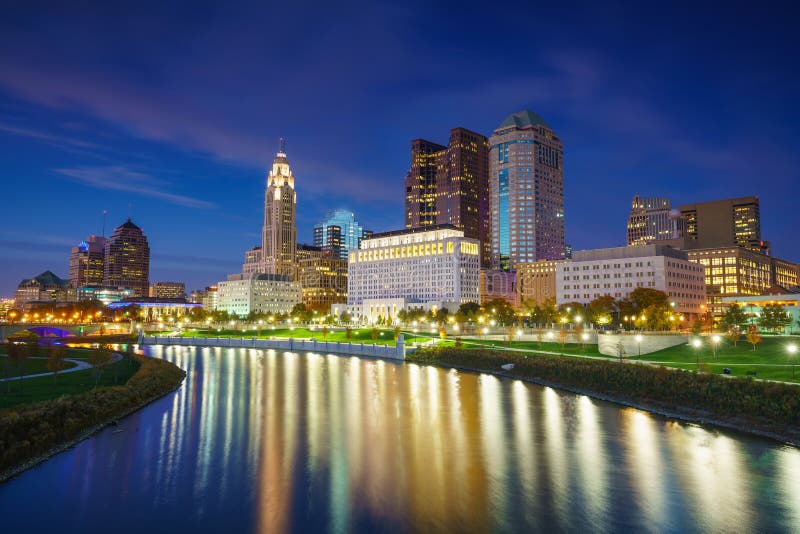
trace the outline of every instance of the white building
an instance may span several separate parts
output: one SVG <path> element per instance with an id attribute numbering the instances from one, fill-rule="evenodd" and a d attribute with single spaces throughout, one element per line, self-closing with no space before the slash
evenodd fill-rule
<path id="1" fill-rule="evenodd" d="M 246 316 L 252 311 L 262 313 L 289 313 L 295 304 L 302 302 L 302 286 L 297 282 L 293 282 L 289 276 L 273 274 L 251 273 L 229 275 L 227 281 L 218 282 L 216 291 L 217 303 L 216 309 L 223 310 L 238 316 Z"/>
<path id="2" fill-rule="evenodd" d="M 348 273 L 348 299 L 347 308 L 350 313 L 373 321 L 380 317 L 387 319 L 394 318 L 401 309 L 422 308 L 427 310 L 446 308 L 452 312 L 462 303 L 480 301 L 479 278 L 480 261 L 478 239 L 464 238 L 464 232 L 450 225 L 439 225 L 377 234 L 362 241 L 360 250 L 349 252 Z M 337 309 L 340 314 L 343 307 L 339 305 Z"/>
<path id="3" fill-rule="evenodd" d="M 675 310 L 682 313 L 698 314 L 706 301 L 704 267 L 688 261 L 686 253 L 667 246 L 650 244 L 646 245 L 579 251 L 574 252 L 572 260 L 556 264 L 556 304 L 575 302 L 586 304 L 601 296 L 609 295 L 617 299 L 626 297 L 637 288 L 647 288 L 659 290 L 668 294 Z"/>

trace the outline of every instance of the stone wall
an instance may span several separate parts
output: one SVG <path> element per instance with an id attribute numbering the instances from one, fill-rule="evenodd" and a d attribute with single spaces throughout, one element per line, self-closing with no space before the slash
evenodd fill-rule
<path id="1" fill-rule="evenodd" d="M 678 334 L 641 334 L 628 333 L 624 334 L 598 334 L 598 349 L 600 353 L 608 356 L 619 357 L 618 348 L 621 341 L 624 350 L 624 355 L 628 357 L 642 355 L 651 353 L 671 347 L 687 343 L 688 339 L 686 335 Z"/>

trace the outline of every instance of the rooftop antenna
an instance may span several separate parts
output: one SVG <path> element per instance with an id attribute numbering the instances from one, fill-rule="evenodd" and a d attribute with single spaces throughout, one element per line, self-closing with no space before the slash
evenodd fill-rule
<path id="1" fill-rule="evenodd" d="M 103 221 L 102 228 L 102 237 L 105 238 L 105 232 L 106 220 L 107 210 L 103 209 L 105 210 L 102 210 Z"/>
<path id="2" fill-rule="evenodd" d="M 128 219 L 131 220 L 132 204 L 130 201 L 128 204 Z"/>
<path id="3" fill-rule="evenodd" d="M 279 140 L 279 152 L 285 154 L 285 138 L 281 137 Z"/>

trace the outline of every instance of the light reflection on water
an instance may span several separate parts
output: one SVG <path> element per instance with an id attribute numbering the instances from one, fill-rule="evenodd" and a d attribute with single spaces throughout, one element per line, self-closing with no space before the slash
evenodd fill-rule
<path id="1" fill-rule="evenodd" d="M 800 531 L 800 451 L 746 436 L 675 423 L 641 412 L 526 383 L 423 366 L 337 356 L 219 348 L 154 347 L 147 350 L 188 370 L 183 387 L 123 421 L 120 428 L 107 430 L 0 487 L 0 517 L 7 532 L 47 530 L 54 516 L 66 530 L 103 531 L 112 523 L 117 531 L 171 530 L 285 532 L 328 531 L 337 532 L 410 531 L 486 532 L 523 531 Z M 46 494 L 49 514 L 40 514 L 41 501 L 30 496 Z"/>

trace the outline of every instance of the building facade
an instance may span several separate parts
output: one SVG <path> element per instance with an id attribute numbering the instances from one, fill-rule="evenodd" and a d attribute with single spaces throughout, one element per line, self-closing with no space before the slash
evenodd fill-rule
<path id="1" fill-rule="evenodd" d="M 540 260 L 557 260 L 565 258 L 563 144 L 559 138 L 539 115 L 526 110 L 508 116 L 493 133 L 489 140 L 489 176 L 492 259 L 492 268 L 508 270 L 518 263 L 528 263 Z"/>
<path id="2" fill-rule="evenodd" d="M 93 285 L 88 286 L 83 286 L 77 289 L 77 297 L 78 301 L 89 301 L 96 300 L 105 305 L 134 297 L 134 293 L 132 289 L 128 288 L 119 288 Z"/>
<path id="3" fill-rule="evenodd" d="M 237 274 L 229 275 L 227 280 L 217 283 L 217 309 L 225 311 L 240 317 L 245 317 L 252 312 L 268 314 L 289 313 L 294 305 L 302 302 L 302 289 L 300 283 L 292 280 L 291 275 L 261 273 Z"/>
<path id="4" fill-rule="evenodd" d="M 332 304 L 347 303 L 347 283 L 348 261 L 324 251 L 321 256 L 310 256 L 303 258 L 298 257 L 298 275 L 297 279 L 300 283 L 302 288 L 302 302 L 310 309 L 325 314 L 329 313 Z"/>
<path id="5" fill-rule="evenodd" d="M 514 271 L 506 271 L 482 268 L 479 274 L 480 302 L 485 303 L 495 299 L 500 299 L 504 300 L 514 307 L 518 307 L 519 303 L 517 289 L 517 273 Z"/>
<path id="6" fill-rule="evenodd" d="M 678 238 L 683 236 L 685 232 L 685 220 L 681 215 L 680 211 L 671 209 L 669 198 L 647 198 L 636 195 L 633 199 L 627 226 L 627 245 L 632 246 L 649 244 L 658 240 Z"/>
<path id="7" fill-rule="evenodd" d="M 81 242 L 72 248 L 70 253 L 69 270 L 69 279 L 74 289 L 89 285 L 94 286 L 103 284 L 105 263 L 105 250 L 106 238 L 94 235 L 89 235 L 86 240 Z"/>
<path id="8" fill-rule="evenodd" d="M 785 330 L 786 332 L 791 333 L 797 332 L 800 328 L 800 293 L 790 293 L 786 294 L 751 296 L 727 296 L 722 298 L 722 308 L 725 309 L 734 304 L 740 306 L 747 317 L 750 324 L 757 325 L 763 311 L 767 305 L 775 305 L 782 306 L 786 312 L 789 323 Z"/>
<path id="9" fill-rule="evenodd" d="M 262 229 L 262 241 L 260 249 L 256 247 L 246 253 L 243 274 L 258 273 L 281 274 L 291 275 L 294 269 L 296 246 L 296 203 L 295 180 L 286 155 L 282 138 L 280 148 L 274 159 L 273 164 L 267 178 L 264 203 L 264 223 Z"/>
<path id="10" fill-rule="evenodd" d="M 450 225 L 440 225 L 408 230 L 381 233 L 363 241 L 361 249 L 350 253 L 348 268 L 348 292 L 347 307 L 351 313 L 373 320 L 382 317 L 389 320 L 395 317 L 399 310 L 417 307 L 428 308 L 447 308 L 454 312 L 461 303 L 480 301 L 479 275 L 480 263 L 478 239 L 464 237 L 464 232 Z"/>
<path id="11" fill-rule="evenodd" d="M 38 305 L 58 303 L 68 303 L 76 301 L 75 289 L 71 285 L 70 281 L 62 279 L 50 271 L 46 271 L 35 277 L 22 280 L 18 286 L 14 300 L 14 307 L 22 311 L 26 311 Z"/>
<path id="12" fill-rule="evenodd" d="M 556 299 L 556 268 L 558 264 L 567 260 L 552 261 L 546 260 L 541 260 L 536 262 L 516 264 L 518 303 L 523 304 L 540 306 L 555 305 Z"/>
<path id="13" fill-rule="evenodd" d="M 762 240 L 760 221 L 760 204 L 757 196 L 746 197 L 681 205 L 679 210 L 686 223 L 687 249 L 699 249 L 719 247 L 739 246 L 756 252 L 769 253 L 769 243 Z"/>
<path id="14" fill-rule="evenodd" d="M 556 267 L 556 303 L 560 305 L 572 302 L 587 304 L 599 297 L 607 295 L 618 299 L 627 297 L 636 288 L 656 289 L 667 293 L 677 312 L 696 315 L 705 312 L 706 297 L 704 267 L 688 260 L 687 253 L 667 246 L 651 244 L 647 245 L 578 251 L 574 251 L 572 261 L 558 263 Z"/>
<path id="15" fill-rule="evenodd" d="M 353 212 L 341 208 L 328 213 L 324 220 L 314 226 L 314 245 L 346 261 L 350 250 L 358 250 L 361 240 L 371 235 L 371 231 L 363 229 L 356 220 Z"/>
<path id="16" fill-rule="evenodd" d="M 490 262 L 491 246 L 488 187 L 488 142 L 485 136 L 463 128 L 455 128 L 450 131 L 450 138 L 447 146 L 420 139 L 412 140 L 411 153 L 411 167 L 405 181 L 405 228 L 413 228 L 445 224 L 450 224 L 464 232 L 465 237 L 478 239 L 481 244 L 481 265 L 488 266 Z"/>
<path id="17" fill-rule="evenodd" d="M 149 297 L 164 298 L 186 298 L 185 288 L 185 284 L 181 282 L 160 281 L 158 282 L 153 282 L 150 287 L 149 292 Z"/>
<path id="18" fill-rule="evenodd" d="M 147 296 L 149 292 L 149 272 L 150 250 L 147 238 L 141 229 L 129 219 L 125 223 L 116 228 L 111 236 L 105 241 L 105 258 L 103 286 L 110 287 L 128 288 L 133 290 L 135 296 Z"/>

